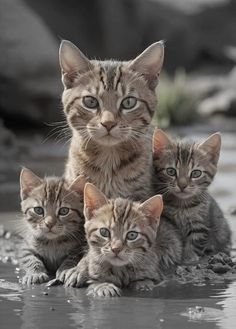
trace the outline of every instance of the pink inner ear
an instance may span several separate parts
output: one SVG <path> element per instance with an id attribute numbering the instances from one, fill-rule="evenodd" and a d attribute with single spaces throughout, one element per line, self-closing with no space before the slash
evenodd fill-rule
<path id="1" fill-rule="evenodd" d="M 94 212 L 96 210 L 100 208 L 104 205 L 108 203 L 108 201 L 103 193 L 94 185 L 90 183 L 86 183 L 84 190 L 84 204 L 85 214 L 87 217 L 87 219 L 90 219 Z"/>
<path id="2" fill-rule="evenodd" d="M 154 158 L 156 157 L 162 152 L 166 149 L 168 149 L 172 147 L 172 143 L 168 136 L 160 129 L 155 129 L 153 136 L 153 150 Z"/>

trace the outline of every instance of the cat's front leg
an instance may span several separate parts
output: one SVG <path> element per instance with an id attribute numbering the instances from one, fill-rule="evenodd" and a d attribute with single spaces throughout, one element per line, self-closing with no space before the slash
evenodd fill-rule
<path id="1" fill-rule="evenodd" d="M 147 279 L 143 279 L 145 280 L 140 280 L 134 281 L 130 283 L 129 287 L 134 290 L 147 291 L 148 291 L 152 290 L 155 286 L 155 282 L 153 280 Z"/>
<path id="2" fill-rule="evenodd" d="M 196 252 L 194 246 L 192 242 L 188 241 L 186 241 L 183 251 L 183 262 L 186 263 L 193 263 L 199 261 L 200 258 Z"/>
<path id="3" fill-rule="evenodd" d="M 72 254 L 71 254 L 65 259 L 59 267 L 56 273 L 56 279 L 62 282 L 63 284 L 65 281 L 66 277 L 70 270 L 74 269 L 77 265 L 81 257 L 82 256 L 77 253 L 79 252 Z"/>
<path id="4" fill-rule="evenodd" d="M 103 283 L 94 283 L 89 286 L 87 295 L 88 294 L 89 295 L 101 297 L 117 297 L 121 296 L 121 289 L 112 283 L 105 282 Z"/>
<path id="5" fill-rule="evenodd" d="M 86 257 L 85 257 L 81 259 L 81 260 L 78 264 L 78 265 L 72 268 L 67 270 L 65 276 L 64 282 L 66 287 L 80 287 L 85 286 L 87 281 L 89 280 L 88 265 Z"/>
<path id="6" fill-rule="evenodd" d="M 27 252 L 24 252 L 21 258 L 21 264 L 26 273 L 22 279 L 22 284 L 26 285 L 37 284 L 38 284 L 49 281 L 49 275 L 48 277 L 47 271 L 43 263 L 38 257 L 28 250 Z"/>

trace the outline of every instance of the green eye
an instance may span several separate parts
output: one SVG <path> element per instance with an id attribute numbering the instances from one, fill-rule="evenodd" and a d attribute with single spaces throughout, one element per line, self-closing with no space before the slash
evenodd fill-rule
<path id="1" fill-rule="evenodd" d="M 124 109 L 129 110 L 133 109 L 136 105 L 137 103 L 137 99 L 134 97 L 126 97 L 121 103 L 121 107 Z"/>
<path id="2" fill-rule="evenodd" d="M 110 237 L 110 231 L 106 228 L 100 228 L 100 232 L 101 236 L 108 238 Z"/>
<path id="3" fill-rule="evenodd" d="M 86 96 L 84 97 L 83 97 L 82 101 L 84 106 L 89 109 L 94 109 L 98 108 L 99 104 L 98 100 L 95 97 L 91 96 Z"/>
<path id="4" fill-rule="evenodd" d="M 177 172 L 175 171 L 177 170 L 171 167 L 170 168 L 166 168 L 166 173 L 170 176 L 176 176 Z"/>
<path id="5" fill-rule="evenodd" d="M 41 216 L 44 215 L 44 209 L 41 207 L 34 207 L 33 209 L 36 214 Z"/>
<path id="6" fill-rule="evenodd" d="M 70 209 L 67 207 L 61 207 L 58 212 L 58 215 L 61 216 L 65 216 L 69 213 Z"/>
<path id="7" fill-rule="evenodd" d="M 139 233 L 135 231 L 131 231 L 127 233 L 126 238 L 126 239 L 131 241 L 136 239 L 137 238 Z"/>
<path id="8" fill-rule="evenodd" d="M 191 178 L 198 178 L 202 175 L 202 171 L 200 170 L 193 170 L 191 173 Z"/>

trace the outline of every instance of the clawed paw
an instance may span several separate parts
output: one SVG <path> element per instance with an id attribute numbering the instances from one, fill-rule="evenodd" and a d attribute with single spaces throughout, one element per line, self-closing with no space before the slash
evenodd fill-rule
<path id="1" fill-rule="evenodd" d="M 49 276 L 45 273 L 41 272 L 43 273 L 37 273 L 29 274 L 27 273 L 22 279 L 22 284 L 25 285 L 40 284 L 48 281 L 49 280 Z"/>
<path id="2" fill-rule="evenodd" d="M 87 295 L 88 294 L 89 295 L 101 297 L 116 297 L 121 296 L 121 291 L 118 287 L 111 283 L 97 283 L 89 286 Z"/>
<path id="3" fill-rule="evenodd" d="M 64 281 L 66 287 L 79 287 L 83 286 L 86 282 L 86 278 L 84 276 L 81 272 L 79 272 L 77 268 L 73 268 L 71 269 L 66 271 Z"/>
<path id="4" fill-rule="evenodd" d="M 131 289 L 136 290 L 144 291 L 148 291 L 152 290 L 155 286 L 155 283 L 151 280 L 143 280 L 139 281 L 136 281 L 131 283 L 130 285 Z"/>

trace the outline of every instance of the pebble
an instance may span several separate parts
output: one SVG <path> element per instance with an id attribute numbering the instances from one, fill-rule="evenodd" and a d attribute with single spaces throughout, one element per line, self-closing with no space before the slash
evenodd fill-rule
<path id="1" fill-rule="evenodd" d="M 52 311 L 55 311 L 55 308 L 54 307 L 50 307 L 51 312 Z"/>
<path id="2" fill-rule="evenodd" d="M 5 239 L 10 239 L 12 235 L 11 232 L 6 232 L 5 235 Z"/>
<path id="3" fill-rule="evenodd" d="M 48 295 L 48 292 L 45 292 L 44 290 L 43 295 Z"/>
<path id="4" fill-rule="evenodd" d="M 212 271 L 218 274 L 223 274 L 231 270 L 231 267 L 228 265 L 223 265 L 220 263 L 216 263 L 218 264 L 213 264 L 211 268 Z"/>

